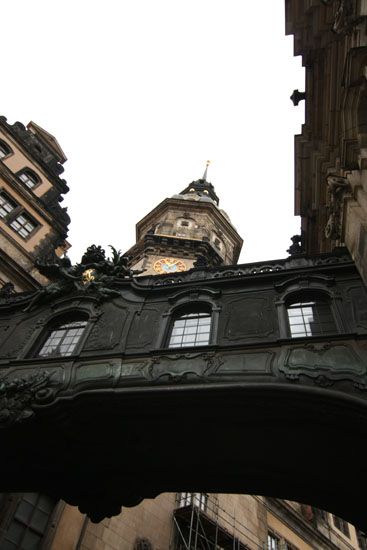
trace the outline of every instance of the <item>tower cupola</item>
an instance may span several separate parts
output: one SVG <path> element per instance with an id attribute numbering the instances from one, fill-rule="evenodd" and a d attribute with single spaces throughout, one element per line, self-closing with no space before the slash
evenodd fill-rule
<path id="1" fill-rule="evenodd" d="M 222 210 L 218 208 L 219 200 L 211 183 L 207 181 L 208 161 L 202 178 L 192 182 L 184 188 L 182 192 L 164 200 L 146 216 L 136 224 L 136 244 L 126 254 L 131 257 L 131 267 L 135 269 L 144 269 L 146 274 L 153 274 L 172 273 L 193 268 L 199 263 L 209 266 L 235 264 L 238 260 L 243 241 L 231 223 L 227 214 Z"/>

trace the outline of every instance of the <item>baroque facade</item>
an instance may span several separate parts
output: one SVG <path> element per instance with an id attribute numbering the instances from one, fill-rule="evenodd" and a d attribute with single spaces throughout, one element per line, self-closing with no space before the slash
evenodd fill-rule
<path id="1" fill-rule="evenodd" d="M 366 529 L 363 511 L 358 507 L 367 486 L 366 473 L 355 455 L 365 440 L 367 371 L 367 293 L 358 273 L 366 280 L 365 121 L 365 2 L 361 0 L 286 0 L 286 31 L 295 35 L 295 55 L 302 55 L 306 71 L 306 91 L 293 93 L 294 102 L 306 100 L 306 121 L 301 135 L 296 137 L 296 213 L 302 216 L 302 236 L 294 238 L 287 259 L 236 266 L 242 241 L 223 209 L 207 174 L 157 206 L 137 224 L 137 243 L 124 255 L 113 248 L 110 259 L 100 247 L 90 247 L 76 266 L 61 257 L 68 247 L 66 237 L 69 218 L 59 204 L 68 187 L 60 177 L 66 157 L 56 139 L 34 123 L 10 125 L 0 117 L 0 435 L 2 443 L 1 467 L 6 474 L 0 488 L 0 549 L 7 550 L 38 548 L 56 550 L 136 550 L 231 549 L 304 550 L 366 548 L 364 537 L 351 524 Z"/>
<path id="2" fill-rule="evenodd" d="M 367 297 L 353 263 L 344 249 L 312 256 L 297 253 L 284 260 L 236 265 L 242 242 L 226 213 L 219 209 L 219 200 L 206 174 L 151 211 L 137 226 L 137 244 L 125 255 L 112 248 L 110 259 L 100 247 L 90 246 L 77 265 L 45 255 L 36 265 L 41 276 L 54 282 L 39 289 L 13 293 L 3 288 L 0 306 L 0 416 L 2 444 L 2 468 L 7 474 L 0 503 L 0 539 L 3 550 L 20 548 L 81 549 L 181 549 L 185 548 L 358 549 L 357 530 L 338 515 L 362 525 L 361 517 L 346 499 L 350 484 L 337 483 L 332 457 L 335 449 L 324 436 L 339 440 L 338 430 L 350 417 L 348 396 L 363 399 L 365 385 Z M 306 471 L 316 445 L 332 475 L 326 496 L 320 493 L 314 470 Z M 290 437 L 297 470 L 288 470 L 287 480 L 281 475 L 283 456 L 268 449 L 285 448 Z M 335 411 L 326 388 L 337 389 L 346 398 L 338 403 L 342 416 L 335 432 Z M 284 495 L 290 500 L 231 494 L 237 492 Z M 320 397 L 326 421 L 319 427 L 319 411 L 309 412 Z M 291 407 L 293 422 L 284 433 L 278 429 Z M 299 430 L 306 413 L 313 431 Z M 262 428 L 248 422 L 248 418 L 262 418 Z M 339 459 L 348 461 L 348 456 L 339 451 Z M 25 487 L 38 493 L 20 493 Z M 316 506 L 295 504 L 296 499 Z M 304 395 L 300 407 L 298 390 Z M 340 498 L 333 495 L 337 485 Z"/>

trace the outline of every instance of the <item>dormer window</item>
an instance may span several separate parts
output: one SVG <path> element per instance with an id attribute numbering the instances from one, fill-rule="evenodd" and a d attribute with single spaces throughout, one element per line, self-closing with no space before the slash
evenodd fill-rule
<path id="1" fill-rule="evenodd" d="M 37 186 L 40 182 L 40 178 L 31 170 L 27 168 L 18 173 L 19 178 L 27 187 L 31 189 Z"/>
<path id="2" fill-rule="evenodd" d="M 12 151 L 11 149 L 4 141 L 0 140 L 0 159 L 2 159 L 6 157 L 12 153 Z"/>

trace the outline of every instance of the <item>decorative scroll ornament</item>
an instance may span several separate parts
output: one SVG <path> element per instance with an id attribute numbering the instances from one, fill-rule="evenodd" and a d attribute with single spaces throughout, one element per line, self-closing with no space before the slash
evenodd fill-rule
<path id="1" fill-rule="evenodd" d="M 48 385 L 51 375 L 47 370 L 40 373 L 35 373 L 31 375 L 20 378 L 15 378 L 11 380 L 7 380 L 6 378 L 0 379 L 0 428 L 5 428 L 17 423 L 27 420 L 34 415 L 33 405 L 39 403 L 47 403 L 53 396 L 53 390 Z"/>
<path id="2" fill-rule="evenodd" d="M 344 196 L 346 192 L 350 191 L 350 185 L 347 178 L 338 176 L 334 174 L 330 174 L 327 178 L 328 191 L 329 195 L 329 207 L 328 205 L 329 215 L 328 220 L 324 232 L 326 239 L 339 240 L 341 237 L 343 202 Z"/>

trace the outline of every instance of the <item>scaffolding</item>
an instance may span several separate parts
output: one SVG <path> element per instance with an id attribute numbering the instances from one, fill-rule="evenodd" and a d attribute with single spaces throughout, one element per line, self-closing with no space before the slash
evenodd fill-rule
<path id="1" fill-rule="evenodd" d="M 173 520 L 174 527 L 173 546 L 174 550 L 251 550 L 260 546 L 256 534 L 252 532 L 243 524 L 236 519 L 235 512 L 232 514 L 218 505 L 218 497 L 204 493 L 179 493 L 177 502 L 178 506 L 174 511 Z"/>

